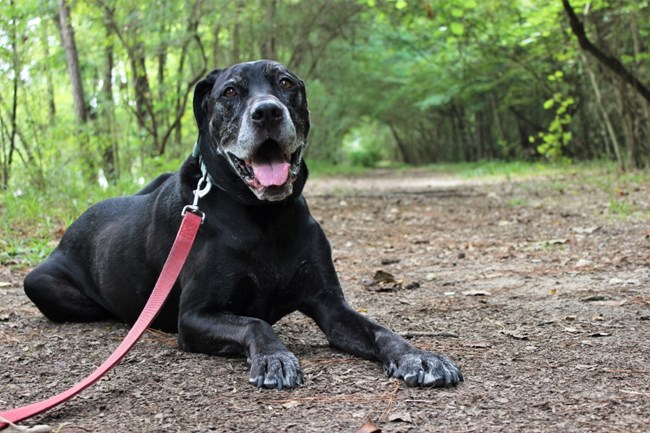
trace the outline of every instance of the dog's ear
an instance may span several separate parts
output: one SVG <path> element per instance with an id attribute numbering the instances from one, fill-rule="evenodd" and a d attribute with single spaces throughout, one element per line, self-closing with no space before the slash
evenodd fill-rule
<path id="1" fill-rule="evenodd" d="M 199 130 L 200 130 L 206 118 L 207 112 L 207 107 L 206 105 L 207 99 L 218 77 L 222 70 L 216 69 L 211 72 L 202 80 L 198 82 L 195 88 L 193 100 L 193 108 L 194 114 Z"/>

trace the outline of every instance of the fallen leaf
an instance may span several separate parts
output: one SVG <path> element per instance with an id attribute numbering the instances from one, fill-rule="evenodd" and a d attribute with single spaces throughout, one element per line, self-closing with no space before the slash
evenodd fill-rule
<path id="1" fill-rule="evenodd" d="M 465 346 L 470 348 L 474 348 L 481 349 L 491 348 L 491 344 L 488 342 L 476 342 L 472 343 L 468 343 L 463 346 Z"/>
<path id="2" fill-rule="evenodd" d="M 505 335 L 513 338 L 519 340 L 528 340 L 529 336 L 525 333 L 517 330 L 501 330 L 500 332 Z"/>
<path id="3" fill-rule="evenodd" d="M 547 246 L 552 245 L 559 245 L 566 244 L 568 241 L 568 239 L 550 239 L 552 240 L 547 240 L 542 243 Z"/>
<path id="4" fill-rule="evenodd" d="M 392 283 L 396 282 L 394 275 L 390 273 L 383 270 L 377 270 L 373 278 L 373 282 L 376 283 Z"/>
<path id="5" fill-rule="evenodd" d="M 591 234 L 600 229 L 600 226 L 595 226 L 591 227 L 574 227 L 570 230 L 578 234 Z"/>
<path id="6" fill-rule="evenodd" d="M 576 262 L 575 267 L 584 267 L 588 266 L 592 264 L 592 261 L 587 259 L 581 259 Z"/>
<path id="7" fill-rule="evenodd" d="M 356 432 L 357 433 L 380 433 L 383 431 L 373 423 L 369 421 L 368 421 L 362 425 Z"/>
<path id="8" fill-rule="evenodd" d="M 12 285 L 12 283 L 10 282 L 0 282 L 0 288 L 11 287 Z"/>
<path id="9" fill-rule="evenodd" d="M 594 296 L 589 296 L 581 299 L 581 302 L 597 302 L 610 300 L 613 298 L 603 295 L 592 295 Z"/>
<path id="10" fill-rule="evenodd" d="M 598 366 L 594 364 L 594 365 L 577 364 L 573 367 L 576 369 L 581 370 L 593 370 Z"/>
<path id="11" fill-rule="evenodd" d="M 413 423 L 413 422 L 409 413 L 408 412 L 404 412 L 402 413 L 393 413 L 388 417 L 388 421 L 391 422 L 400 421 L 402 422 Z"/>
<path id="12" fill-rule="evenodd" d="M 608 284 L 613 285 L 631 285 L 631 286 L 640 284 L 639 283 L 639 281 L 634 279 L 622 280 L 624 279 L 617 278 L 613 277 L 615 278 L 611 278 L 608 282 Z"/>
<path id="13" fill-rule="evenodd" d="M 381 269 L 376 271 L 372 281 L 364 281 L 364 284 L 367 289 L 377 292 L 391 292 L 403 289 L 403 281 L 397 280 L 394 275 Z M 411 283 L 405 288 L 413 289 L 419 287 L 419 283 Z"/>
<path id="14" fill-rule="evenodd" d="M 393 292 L 397 291 L 401 289 L 401 283 L 381 283 L 369 282 L 365 281 L 364 285 L 367 289 L 376 292 Z"/>
<path id="15" fill-rule="evenodd" d="M 282 405 L 283 408 L 288 409 L 296 407 L 302 404 L 298 401 L 296 400 L 292 400 L 288 402 L 283 404 Z"/>
<path id="16" fill-rule="evenodd" d="M 53 431 L 53 430 L 50 426 L 46 425 L 35 425 L 35 426 L 22 430 L 21 431 L 21 432 L 28 433 L 49 433 Z"/>
<path id="17" fill-rule="evenodd" d="M 629 195 L 629 192 L 625 190 L 623 190 L 619 188 L 615 188 L 615 194 L 620 197 L 624 197 Z"/>
<path id="18" fill-rule="evenodd" d="M 611 333 L 601 332 L 597 332 L 589 335 L 591 337 L 607 337 L 612 335 Z"/>
<path id="19" fill-rule="evenodd" d="M 487 291 L 477 290 L 472 290 L 470 291 L 466 291 L 461 293 L 465 296 L 491 296 L 491 293 Z"/>

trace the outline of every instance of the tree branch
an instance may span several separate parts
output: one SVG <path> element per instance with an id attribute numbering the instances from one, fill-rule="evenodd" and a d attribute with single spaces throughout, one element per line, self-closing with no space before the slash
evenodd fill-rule
<path id="1" fill-rule="evenodd" d="M 593 44 L 588 38 L 585 31 L 583 23 L 579 19 L 568 0 L 562 0 L 565 11 L 568 17 L 571 28 L 578 41 L 581 48 L 595 57 L 598 61 L 616 74 L 625 82 L 629 84 L 650 104 L 650 91 L 636 76 L 626 69 L 624 65 L 617 59 L 606 54 Z"/>

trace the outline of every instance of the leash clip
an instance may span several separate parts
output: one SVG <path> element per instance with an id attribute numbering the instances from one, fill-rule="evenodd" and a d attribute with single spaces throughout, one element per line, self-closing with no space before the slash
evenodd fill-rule
<path id="1" fill-rule="evenodd" d="M 192 205 L 186 205 L 180 214 L 184 217 L 187 212 L 191 212 L 201 217 L 201 222 L 205 221 L 205 214 L 199 210 L 198 203 L 199 199 L 203 197 L 208 194 L 211 189 L 212 185 L 209 177 L 207 173 L 202 177 L 200 178 L 197 187 L 194 191 L 194 197 Z"/>

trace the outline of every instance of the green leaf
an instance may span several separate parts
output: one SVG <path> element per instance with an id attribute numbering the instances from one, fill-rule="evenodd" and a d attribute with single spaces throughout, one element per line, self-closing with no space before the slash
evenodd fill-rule
<path id="1" fill-rule="evenodd" d="M 428 96 L 417 104 L 421 109 L 426 109 L 432 107 L 441 106 L 446 104 L 451 101 L 451 96 L 447 94 L 433 94 Z"/>
<path id="2" fill-rule="evenodd" d="M 452 22 L 450 25 L 450 29 L 453 34 L 458 36 L 462 36 L 465 32 L 465 28 L 463 24 L 459 22 Z"/>
<path id="3" fill-rule="evenodd" d="M 456 18 L 462 18 L 464 15 L 464 11 L 461 9 L 457 8 L 453 8 L 451 11 L 452 16 Z"/>
<path id="4" fill-rule="evenodd" d="M 551 99 L 546 100 L 543 105 L 544 109 L 547 110 L 548 110 L 554 106 L 555 101 L 552 97 Z"/>

